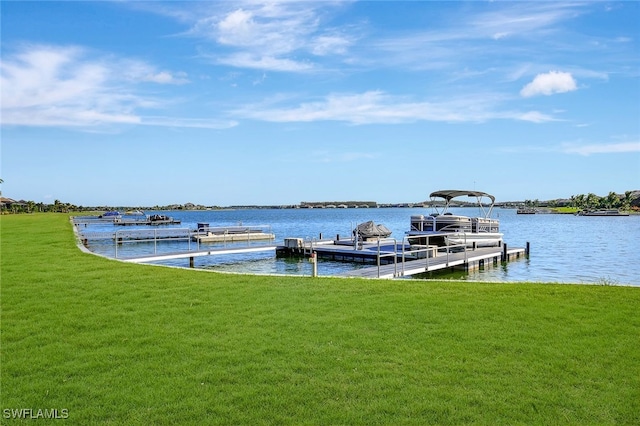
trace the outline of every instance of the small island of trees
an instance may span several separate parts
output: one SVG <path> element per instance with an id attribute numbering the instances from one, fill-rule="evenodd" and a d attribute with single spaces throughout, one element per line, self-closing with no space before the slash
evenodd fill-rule
<path id="1" fill-rule="evenodd" d="M 580 211 L 588 211 L 610 209 L 617 209 L 623 211 L 630 211 L 640 212 L 640 191 L 627 191 L 623 194 L 618 194 L 612 191 L 606 196 L 599 196 L 593 193 L 573 195 L 568 199 L 544 201 L 534 200 L 524 200 L 524 207 L 531 209 L 539 207 L 546 207 L 562 213 L 574 213 Z"/>

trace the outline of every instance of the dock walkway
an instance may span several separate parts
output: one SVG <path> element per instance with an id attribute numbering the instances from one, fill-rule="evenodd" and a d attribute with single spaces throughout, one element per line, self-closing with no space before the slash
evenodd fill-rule
<path id="1" fill-rule="evenodd" d="M 341 275 L 348 277 L 377 278 L 395 278 L 407 276 L 454 267 L 460 267 L 466 270 L 475 269 L 485 265 L 489 262 L 496 264 L 500 262 L 505 255 L 505 251 L 500 247 L 491 247 L 487 248 L 478 248 L 474 250 L 468 250 L 461 252 L 438 253 L 437 256 L 414 260 L 408 260 L 349 271 Z M 516 259 L 525 255 L 525 248 L 506 249 L 506 260 Z"/>
<path id="2" fill-rule="evenodd" d="M 223 255 L 234 254 L 269 251 L 274 251 L 279 247 L 276 245 L 258 245 L 247 247 L 248 246 L 234 247 L 213 248 L 202 250 L 182 251 L 163 253 L 159 253 L 130 257 L 119 257 L 118 260 L 133 263 L 142 263 L 186 258 L 190 258 L 190 266 L 193 267 L 193 258 L 202 256 Z"/>

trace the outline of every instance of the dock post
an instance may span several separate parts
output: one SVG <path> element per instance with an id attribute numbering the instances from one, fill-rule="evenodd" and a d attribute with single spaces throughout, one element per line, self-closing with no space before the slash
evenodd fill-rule
<path id="1" fill-rule="evenodd" d="M 312 277 L 317 277 L 317 256 L 316 252 L 312 252 L 309 259 L 309 262 L 312 263 Z"/>
<path id="2" fill-rule="evenodd" d="M 189 264 L 190 268 L 194 268 L 194 258 L 192 255 L 189 259 Z"/>
<path id="3" fill-rule="evenodd" d="M 504 262 L 508 261 L 507 248 L 507 243 L 503 243 L 502 260 Z"/>
<path id="4" fill-rule="evenodd" d="M 526 242 L 526 246 L 525 251 L 526 256 L 528 257 L 530 253 L 530 242 Z"/>

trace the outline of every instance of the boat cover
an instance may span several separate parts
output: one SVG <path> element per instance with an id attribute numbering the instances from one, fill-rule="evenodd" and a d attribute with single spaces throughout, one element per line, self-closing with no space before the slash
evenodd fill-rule
<path id="1" fill-rule="evenodd" d="M 356 233 L 363 238 L 384 237 L 388 237 L 392 232 L 385 226 L 381 224 L 376 224 L 372 221 L 368 221 L 358 225 L 354 231 L 354 235 Z"/>
<path id="2" fill-rule="evenodd" d="M 459 190 L 441 190 L 430 193 L 430 198 L 444 198 L 448 203 L 452 199 L 458 197 L 464 196 L 473 197 L 488 197 L 493 204 L 495 201 L 495 197 L 487 193 L 479 191 Z"/>

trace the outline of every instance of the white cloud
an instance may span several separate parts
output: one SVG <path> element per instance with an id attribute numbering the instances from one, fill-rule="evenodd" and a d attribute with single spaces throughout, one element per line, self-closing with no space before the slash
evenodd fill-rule
<path id="1" fill-rule="evenodd" d="M 186 73 L 182 72 L 177 73 L 173 74 L 167 71 L 162 71 L 155 73 L 150 73 L 143 77 L 143 80 L 146 81 L 161 84 L 185 84 L 189 82 L 188 78 L 186 77 Z"/>
<path id="2" fill-rule="evenodd" d="M 146 116 L 141 118 L 140 123 L 142 125 L 163 127 L 188 128 L 219 129 L 225 129 L 237 126 L 238 122 L 231 120 L 199 119 L 171 117 L 158 117 Z"/>
<path id="3" fill-rule="evenodd" d="M 507 119 L 527 121 L 538 123 L 557 120 L 550 116 L 536 111 L 526 112 L 508 112 L 496 110 L 496 105 L 499 101 L 486 94 L 471 95 L 467 94 L 462 98 L 443 101 L 412 101 L 404 97 L 391 96 L 381 91 L 369 91 L 355 94 L 332 94 L 313 102 L 304 102 L 297 105 L 280 107 L 276 105 L 284 99 L 277 99 L 272 102 L 246 106 L 231 113 L 247 118 L 275 122 L 340 121 L 358 125 L 376 123 L 393 124 L 423 121 L 442 122 L 482 122 L 493 119 Z"/>
<path id="4" fill-rule="evenodd" d="M 580 13 L 579 8 L 581 4 L 574 2 L 513 2 L 503 3 L 503 7 L 494 9 L 490 12 L 482 13 L 475 16 L 466 24 L 470 31 L 478 36 L 489 36 L 495 39 L 500 39 L 510 35 L 519 36 L 526 34 L 535 34 L 547 30 L 562 21 L 575 18 Z"/>
<path id="5" fill-rule="evenodd" d="M 187 81 L 185 73 L 173 74 L 167 71 L 157 71 L 152 66 L 139 61 L 109 57 L 92 57 L 90 53 L 78 47 L 67 47 L 39 45 L 25 47 L 14 55 L 5 54 L 0 65 L 1 101 L 1 125 L 80 127 L 86 128 L 114 124 L 140 124 L 169 125 L 166 123 L 190 127 L 218 127 L 223 124 L 213 121 L 206 125 L 200 121 L 174 119 L 156 120 L 144 118 L 138 111 L 144 108 L 161 108 L 163 103 L 158 100 L 138 94 L 136 84 L 147 82 L 166 84 L 182 84 Z"/>
<path id="6" fill-rule="evenodd" d="M 112 73 L 107 64 L 97 61 L 81 61 L 84 51 L 75 47 L 34 46 L 26 49 L 13 57 L 5 56 L 1 65 L 2 99 L 2 123 L 18 125 L 92 125 L 96 123 L 133 123 L 139 120 L 131 112 L 141 100 L 130 94 L 114 90 L 109 83 Z"/>
<path id="7" fill-rule="evenodd" d="M 530 97 L 540 95 L 551 95 L 557 93 L 562 93 L 576 90 L 577 86 L 576 82 L 571 74 L 566 72 L 550 71 L 549 73 L 539 74 L 535 77 L 533 81 L 527 84 L 520 92 L 521 96 L 526 97 Z"/>
<path id="8" fill-rule="evenodd" d="M 279 58 L 272 56 L 268 56 L 246 52 L 240 52 L 232 55 L 218 57 L 218 63 L 232 66 L 240 68 L 249 68 L 253 69 L 277 71 L 296 72 L 308 71 L 314 68 L 311 63 L 292 60 L 284 58 Z"/>
<path id="9" fill-rule="evenodd" d="M 343 36 L 337 35 L 322 35 L 315 38 L 311 41 L 311 51 L 314 55 L 323 56 L 333 54 L 346 54 L 348 48 L 352 43 L 352 41 Z"/>
<path id="10" fill-rule="evenodd" d="M 552 121 L 558 121 L 558 120 L 546 114 L 541 113 L 537 111 L 530 111 L 523 113 L 517 113 L 512 117 L 523 121 L 527 121 L 536 123 L 540 123 Z"/>
<path id="11" fill-rule="evenodd" d="M 330 94 L 325 99 L 312 102 L 307 102 L 293 107 L 269 108 L 262 105 L 249 107 L 235 112 L 245 117 L 274 122 L 346 121 L 354 124 L 411 122 L 421 119 L 429 118 L 440 121 L 458 121 L 455 113 L 436 108 L 428 103 L 419 103 L 405 102 L 387 95 L 380 91 L 369 91 L 358 94 Z"/>
<path id="12" fill-rule="evenodd" d="M 218 41 L 223 44 L 238 45 L 250 45 L 256 42 L 254 38 L 257 32 L 256 23 L 253 19 L 253 13 L 240 9 L 232 12 L 225 16 L 221 21 L 217 23 L 218 37 Z M 262 42 L 262 40 L 257 41 Z"/>
<path id="13" fill-rule="evenodd" d="M 349 37 L 342 35 L 339 31 L 327 32 L 321 28 L 321 11 L 339 5 L 339 3 L 323 2 L 274 2 L 265 4 L 254 2 L 241 2 L 241 7 L 236 3 L 220 2 L 221 12 L 206 15 L 197 19 L 190 30 L 190 34 L 214 41 L 230 52 L 205 55 L 215 60 L 215 62 L 240 68 L 252 68 L 266 70 L 292 72 L 304 72 L 316 67 L 308 60 L 302 59 L 305 55 L 326 56 L 334 54 L 344 54 L 352 42 Z"/>
<path id="14" fill-rule="evenodd" d="M 619 153 L 640 152 L 640 141 L 638 142 L 629 142 L 609 144 L 604 143 L 600 144 L 576 145 L 567 145 L 563 146 L 562 151 L 568 154 L 577 154 L 587 156 L 594 154 L 606 154 Z"/>
<path id="15" fill-rule="evenodd" d="M 370 64 L 374 63 L 386 66 L 400 66 L 406 69 L 454 69 L 478 63 L 482 68 L 489 59 L 493 59 L 498 64 L 496 71 L 528 60 L 532 57 L 544 58 L 550 49 L 549 43 L 550 35 L 556 35 L 563 30 L 560 24 L 568 20 L 574 19 L 583 12 L 584 3 L 572 2 L 500 2 L 486 7 L 479 8 L 460 6 L 464 10 L 452 17 L 446 16 L 421 30 L 407 31 L 396 33 L 384 32 L 390 35 L 372 42 L 376 52 L 371 52 L 365 63 Z"/>

